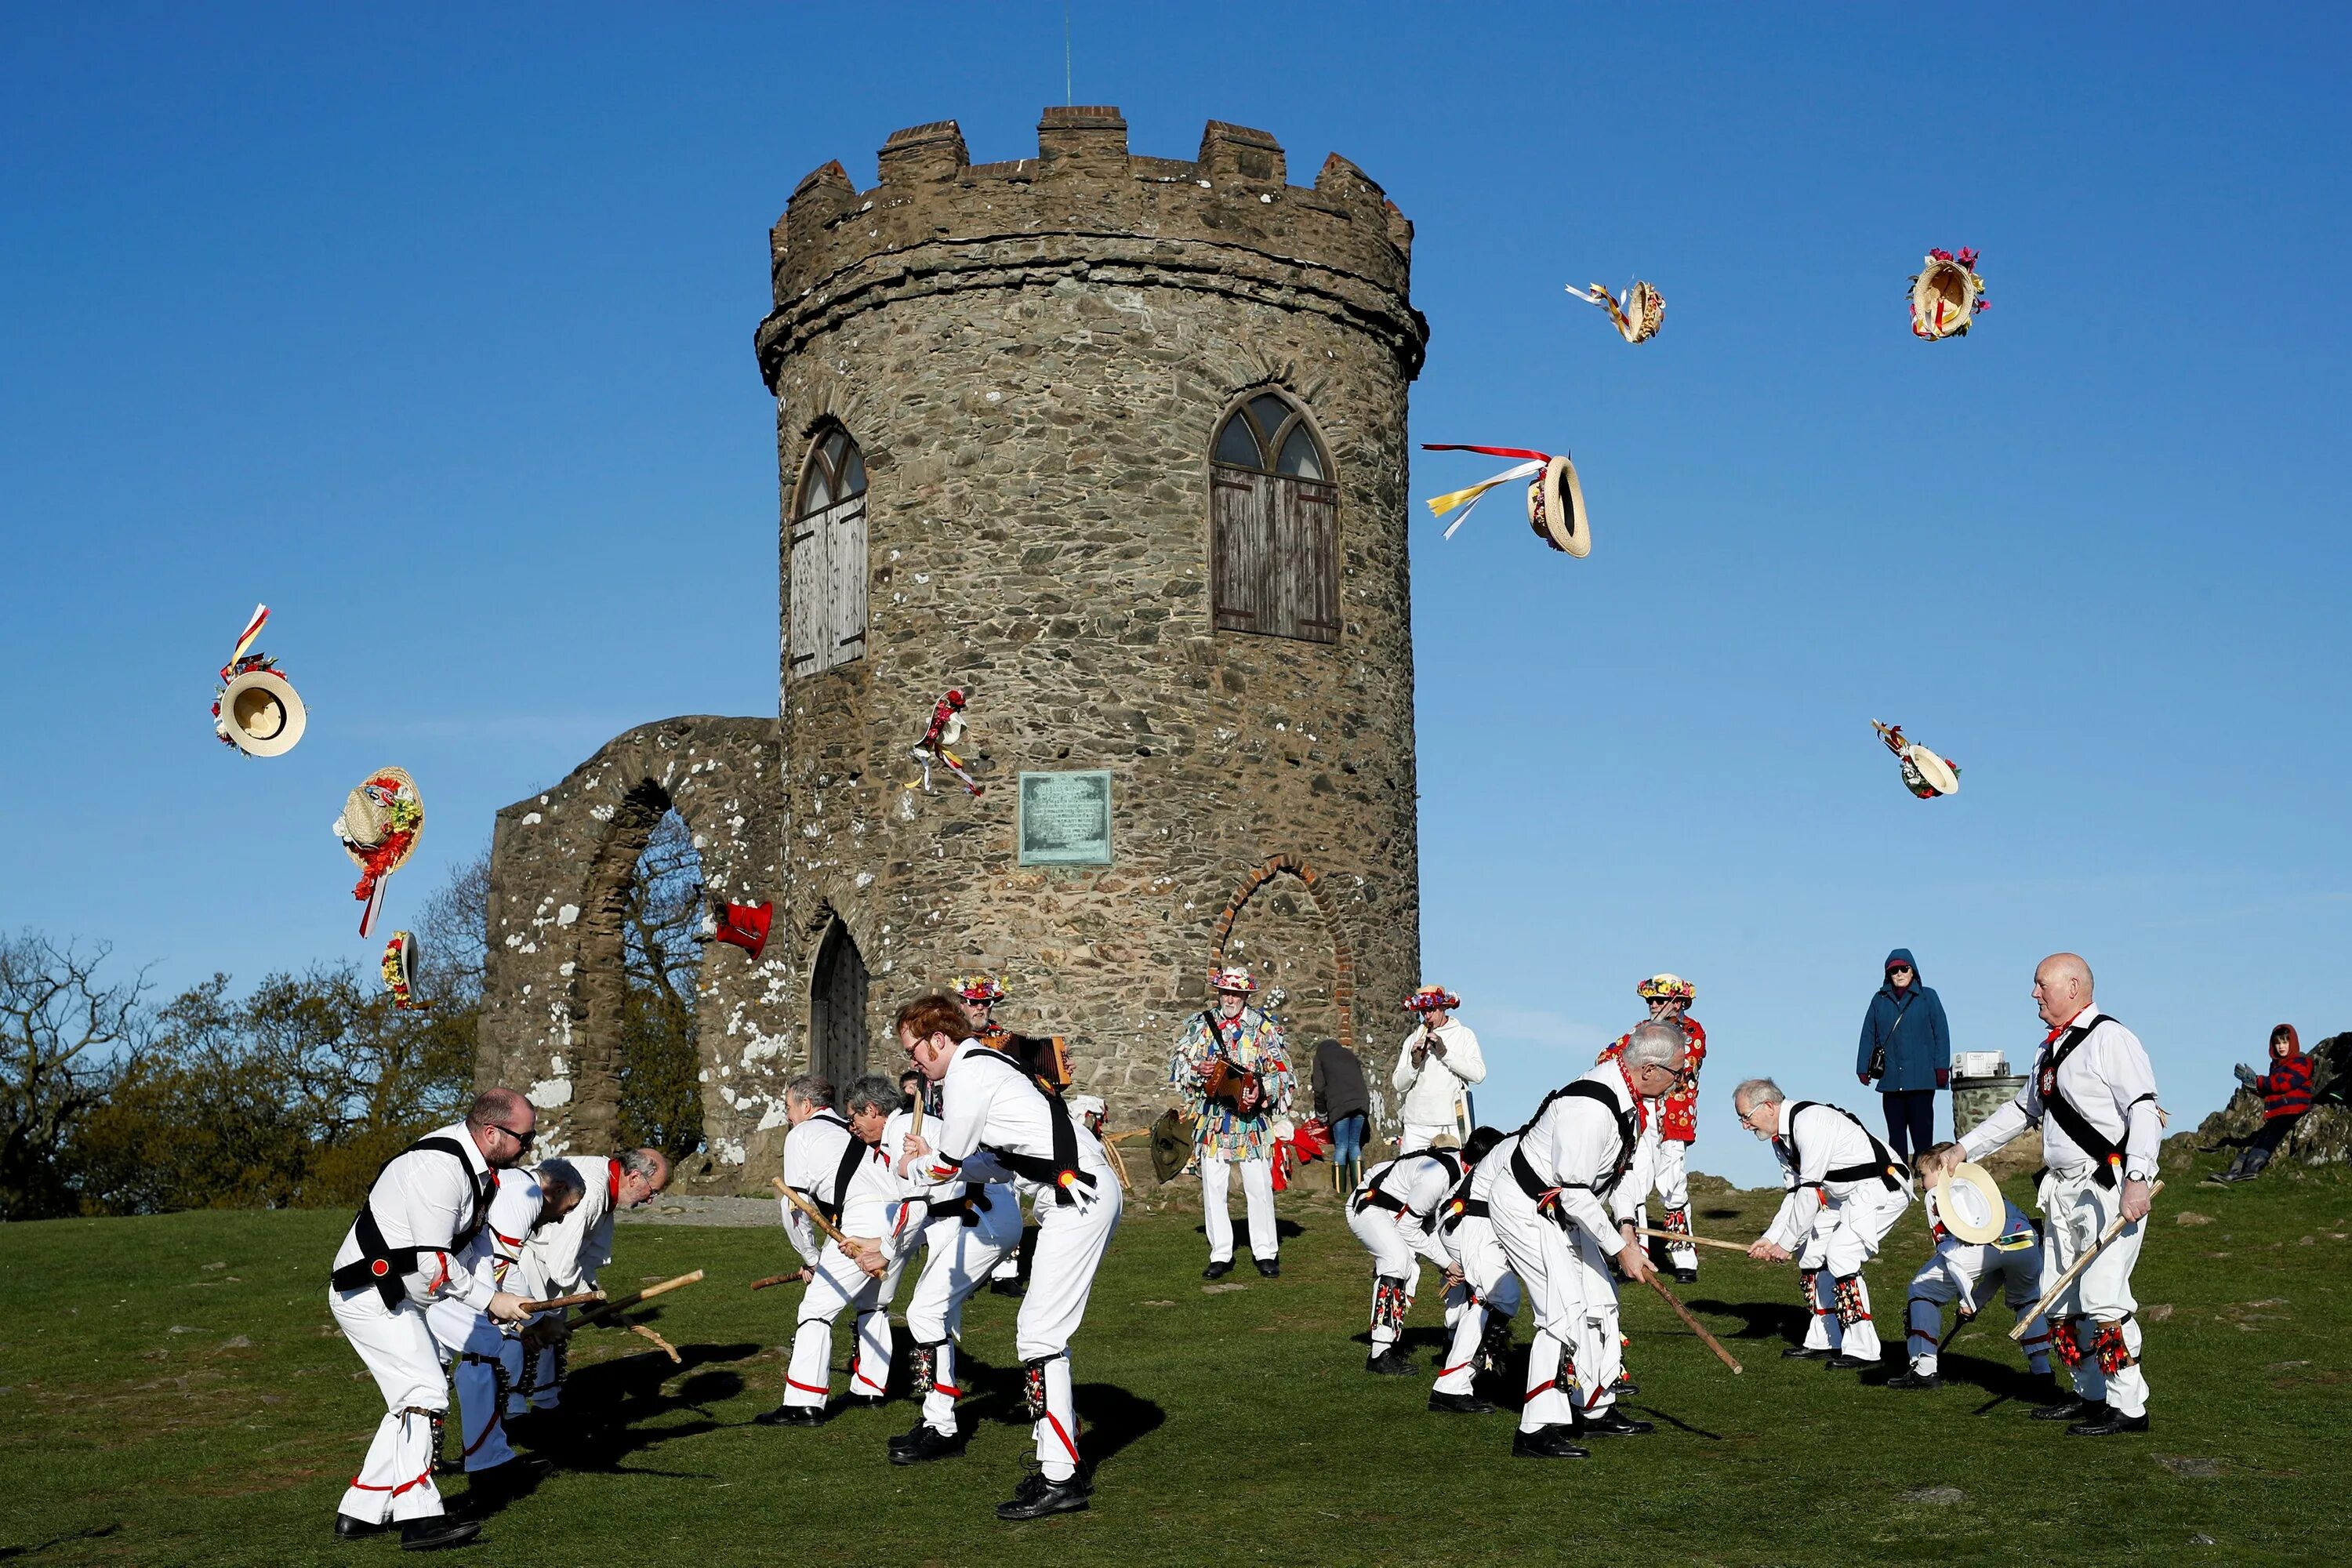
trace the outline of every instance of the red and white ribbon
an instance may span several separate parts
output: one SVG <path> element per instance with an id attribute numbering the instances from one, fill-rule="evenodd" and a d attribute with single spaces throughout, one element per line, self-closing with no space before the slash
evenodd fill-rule
<path id="1" fill-rule="evenodd" d="M 1514 467 L 1470 487 L 1427 500 L 1426 503 L 1439 520 L 1457 507 L 1463 509 L 1445 530 L 1444 537 L 1450 539 L 1489 490 L 1511 481 L 1534 478 L 1549 467 L 1550 455 L 1528 449 L 1473 445 L 1424 443 L 1422 450 L 1463 450 L 1491 456 L 1525 459 Z"/>

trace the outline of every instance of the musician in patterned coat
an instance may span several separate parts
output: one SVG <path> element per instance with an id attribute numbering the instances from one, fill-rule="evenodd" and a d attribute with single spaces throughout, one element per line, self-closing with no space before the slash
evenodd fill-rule
<path id="1" fill-rule="evenodd" d="M 1672 1089 L 1651 1105 L 1644 1151 L 1649 1181 L 1664 1205 L 1661 1228 L 1679 1236 L 1690 1236 L 1686 1153 L 1696 1139 L 1696 1107 L 1698 1075 L 1707 1049 L 1706 1032 L 1686 1011 L 1695 995 L 1695 986 L 1674 973 L 1662 973 L 1641 982 L 1636 990 L 1648 1005 L 1651 1020 L 1679 1025 L 1688 1042 L 1685 1065 Z M 1698 1274 L 1696 1244 L 1677 1241 L 1669 1245 L 1667 1256 L 1678 1283 L 1696 1283 Z M 1630 1033 L 1605 1047 L 1597 1061 L 1606 1061 L 1620 1057 L 1631 1037 Z"/>
<path id="2" fill-rule="evenodd" d="M 1186 1114 L 1195 1119 L 1196 1161 L 1201 1176 L 1210 1259 L 1202 1278 L 1217 1279 L 1232 1269 L 1235 1237 L 1227 1205 L 1233 1167 L 1240 1166 L 1245 1196 L 1251 1252 L 1260 1275 L 1273 1278 L 1280 1272 L 1271 1160 L 1275 1152 L 1271 1120 L 1289 1112 L 1297 1085 L 1279 1025 L 1248 1003 L 1256 984 L 1244 967 L 1213 970 L 1210 982 L 1218 997 L 1214 1005 L 1192 1016 L 1178 1038 L 1167 1077 Z"/>

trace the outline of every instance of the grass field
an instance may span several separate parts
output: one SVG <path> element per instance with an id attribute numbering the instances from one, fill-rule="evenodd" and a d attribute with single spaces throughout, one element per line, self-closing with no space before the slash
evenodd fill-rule
<path id="1" fill-rule="evenodd" d="M 750 1418 L 779 1399 L 793 1291 L 743 1289 L 784 1264 L 777 1232 L 654 1225 L 625 1228 L 608 1285 L 705 1268 L 707 1281 L 668 1297 L 652 1321 L 687 1356 L 679 1370 L 624 1332 L 583 1336 L 556 1476 L 491 1520 L 474 1556 L 533 1563 L 2343 1563 L 2349 1537 L 2351 1180 L 2342 1172 L 2279 1171 L 2250 1188 L 2196 1188 L 2204 1160 L 2169 1176 L 2139 1271 L 2156 1428 L 2149 1437 L 2084 1440 L 2024 1417 L 2036 1395 L 2000 1326 L 1974 1328 L 1948 1352 L 1942 1392 L 1903 1395 L 1779 1355 L 1800 1324 L 1792 1269 L 1711 1254 L 1686 1297 L 1748 1368 L 1734 1379 L 1646 1292 L 1627 1300 L 1633 1362 L 1654 1436 L 1598 1443 L 1590 1461 L 1538 1463 L 1507 1458 L 1511 1419 L 1425 1414 L 1426 1383 L 1362 1373 L 1367 1264 L 1327 1195 L 1285 1197 L 1284 1277 L 1205 1292 L 1197 1214 L 1131 1203 L 1076 1348 L 1079 1408 L 1100 1466 L 1093 1511 L 1014 1527 L 990 1516 L 1024 1468 L 1009 1300 L 982 1296 L 966 1321 L 978 1429 L 967 1458 L 908 1470 L 883 1462 L 884 1437 L 912 1425 L 911 1405 L 837 1416 L 822 1430 L 767 1430 Z M 332 1543 L 330 1519 L 382 1406 L 324 1311 L 323 1268 L 348 1216 L 328 1213 L 207 1214 L 0 1226 L 0 1560 L 147 1564 L 350 1563 L 390 1557 L 392 1542 Z M 1927 1240 L 1915 1206 L 1870 1277 L 1890 1328 Z M 1760 1228 L 1777 1193 L 1702 1195 L 1701 1231 L 1744 1239 Z M 1412 1344 L 1424 1363 L 1436 1349 L 1435 1302 L 1423 1296 Z"/>

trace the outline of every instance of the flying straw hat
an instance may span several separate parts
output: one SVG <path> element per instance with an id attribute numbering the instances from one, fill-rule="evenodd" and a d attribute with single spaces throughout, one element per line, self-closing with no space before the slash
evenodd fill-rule
<path id="1" fill-rule="evenodd" d="M 1956 793 L 1959 786 L 1957 772 L 1947 761 L 1925 746 L 1913 742 L 1899 754 L 1918 774 L 1923 782 L 1937 795 L 1948 795 Z"/>
<path id="2" fill-rule="evenodd" d="M 285 754 L 301 739 L 307 725 L 307 707 L 289 680 L 274 668 L 257 665 L 235 675 L 217 693 L 214 711 L 215 732 L 226 743 L 252 757 L 271 757 Z"/>
<path id="3" fill-rule="evenodd" d="M 1662 294 L 1647 281 L 1635 280 L 1622 301 L 1598 282 L 1580 291 L 1570 285 L 1569 291 L 1603 309 L 1627 343 L 1639 343 L 1655 336 L 1663 323 L 1664 301 Z"/>
<path id="4" fill-rule="evenodd" d="M 404 768 L 386 767 L 373 770 L 365 781 L 350 792 L 334 828 L 350 858 L 358 866 L 383 877 L 401 868 L 413 855 L 423 826 L 424 812 L 415 781 Z M 371 852 L 381 850 L 389 844 L 393 851 L 385 864 L 372 865 Z"/>
<path id="5" fill-rule="evenodd" d="M 1579 558 L 1589 556 L 1591 547 L 1589 519 L 1576 468 L 1571 459 L 1564 454 L 1551 457 L 1543 472 L 1529 484 L 1528 494 L 1528 516 L 1533 531 L 1555 549 Z"/>
<path id="6" fill-rule="evenodd" d="M 418 962 L 418 946 L 412 932 L 405 931 L 395 931 L 388 942 L 382 959 L 382 975 L 396 1011 L 426 1011 L 426 1005 L 415 999 L 413 990 Z"/>
<path id="7" fill-rule="evenodd" d="M 1921 272 L 1910 279 L 1911 327 L 1915 336 L 1931 342 L 1967 334 L 1977 312 L 1984 307 L 1984 281 L 1975 269 L 1977 252 L 1964 248 L 1956 256 L 1937 248 L 1925 257 Z"/>
<path id="8" fill-rule="evenodd" d="M 1976 1246 L 1996 1240 L 2005 1229 L 2006 1203 L 1991 1175 L 1979 1163 L 1963 1163 L 1956 1171 L 1937 1174 L 1933 1190 L 1937 1215 L 1945 1229 L 1961 1242 Z"/>

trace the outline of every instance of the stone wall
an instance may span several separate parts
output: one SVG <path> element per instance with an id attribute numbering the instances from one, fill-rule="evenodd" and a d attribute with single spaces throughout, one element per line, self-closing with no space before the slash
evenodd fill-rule
<path id="1" fill-rule="evenodd" d="M 611 742 L 555 786 L 499 811 L 493 837 L 486 997 L 477 1081 L 522 1089 L 540 1109 L 541 1152 L 609 1152 L 616 1139 L 618 1015 L 623 981 L 621 915 L 638 859 L 655 823 L 674 806 L 693 834 L 706 887 L 717 897 L 745 903 L 774 900 L 781 879 L 777 727 L 773 720 L 688 717 L 639 727 Z M 772 942 L 757 963 L 739 948 L 715 943 L 705 948 L 698 996 L 706 1139 L 717 1172 L 767 1168 L 782 1132 L 781 1088 L 805 1006 L 791 941 Z"/>
<path id="2" fill-rule="evenodd" d="M 1335 155 L 1308 189 L 1286 184 L 1283 151 L 1265 133 L 1212 122 L 1194 161 L 1130 157 L 1116 110 L 1048 110 L 1036 159 L 973 167 L 952 121 L 895 133 L 880 153 L 880 185 L 860 194 L 835 163 L 804 178 L 771 238 L 775 308 L 756 334 L 761 369 L 776 398 L 782 528 L 812 439 L 837 420 L 860 445 L 868 472 L 868 616 L 865 658 L 782 687 L 789 940 L 803 963 L 835 920 L 845 924 L 873 973 L 876 1061 L 891 1007 L 975 966 L 1002 973 L 1012 995 L 998 1016 L 1013 1027 L 1073 1037 L 1081 1087 L 1108 1096 L 1119 1126 L 1155 1111 L 1169 1040 L 1237 929 L 1244 958 L 1307 977 L 1300 1029 L 1391 1047 L 1403 1028 L 1397 1003 L 1418 980 L 1418 888 L 1405 475 L 1406 386 L 1419 366 L 1426 326 L 1408 302 L 1410 226 L 1367 176 Z M 1248 393 L 1272 387 L 1304 405 L 1337 468 L 1343 627 L 1336 646 L 1213 630 L 1209 597 L 1209 449 L 1225 413 Z M 1116 862 L 1108 868 L 1046 869 L 1016 864 L 1014 779 L 1022 770 L 1110 770 Z M 971 742 L 989 793 L 916 792 L 908 751 L 950 686 L 971 693 Z"/>

